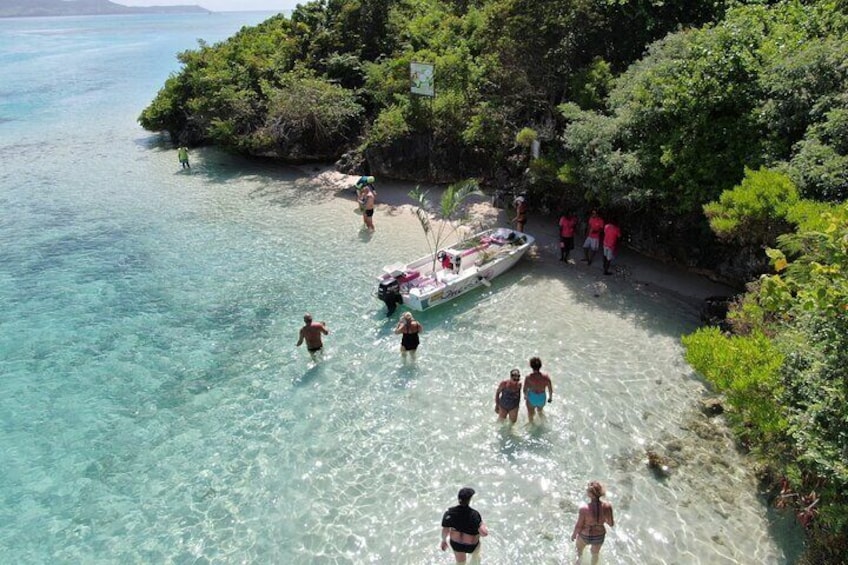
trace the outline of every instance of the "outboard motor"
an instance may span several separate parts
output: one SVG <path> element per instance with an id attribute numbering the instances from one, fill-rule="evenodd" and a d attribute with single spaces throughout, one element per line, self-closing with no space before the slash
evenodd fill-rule
<path id="1" fill-rule="evenodd" d="M 397 305 L 402 303 L 402 297 L 400 291 L 400 286 L 398 280 L 392 277 L 380 281 L 377 292 L 377 297 L 387 305 L 387 317 L 392 315 L 395 312 Z"/>

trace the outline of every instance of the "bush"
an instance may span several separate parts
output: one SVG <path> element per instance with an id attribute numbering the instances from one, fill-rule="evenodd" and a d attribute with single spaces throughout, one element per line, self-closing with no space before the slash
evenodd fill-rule
<path id="1" fill-rule="evenodd" d="M 366 143 L 378 146 L 388 146 L 392 142 L 405 136 L 410 133 L 410 128 L 407 122 L 403 109 L 399 106 L 395 105 L 382 110 L 374 122 L 372 127 L 367 136 Z"/>
<path id="2" fill-rule="evenodd" d="M 773 244 L 777 236 L 790 230 L 787 218 L 791 209 L 799 200 L 797 189 L 789 177 L 782 173 L 764 168 L 754 171 L 746 168 L 743 181 L 731 190 L 724 191 L 717 202 L 711 202 L 703 206 L 704 213 L 709 220 L 711 229 L 722 239 L 735 239 L 745 244 L 760 243 Z"/>
<path id="3" fill-rule="evenodd" d="M 533 129 L 528 127 L 524 127 L 516 134 L 515 141 L 517 144 L 525 148 L 529 149 L 533 142 L 537 140 L 538 136 L 537 132 Z"/>
<path id="4" fill-rule="evenodd" d="M 686 350 L 686 360 L 725 396 L 732 409 L 727 414 L 745 444 L 768 450 L 771 445 L 782 440 L 787 427 L 784 411 L 779 403 L 782 393 L 779 370 L 784 357 L 770 339 L 760 332 L 755 332 L 749 336 L 725 337 L 717 327 L 701 328 L 682 340 Z"/>

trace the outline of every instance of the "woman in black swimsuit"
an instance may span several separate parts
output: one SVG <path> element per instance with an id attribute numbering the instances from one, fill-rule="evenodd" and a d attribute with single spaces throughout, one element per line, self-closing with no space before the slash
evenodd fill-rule
<path id="1" fill-rule="evenodd" d="M 419 345 L 419 333 L 423 331 L 423 326 L 413 318 L 412 313 L 407 311 L 402 316 L 395 329 L 395 334 L 401 334 L 401 352 L 405 361 L 408 351 L 414 361 L 416 351 Z"/>
<path id="2" fill-rule="evenodd" d="M 495 411 L 499 414 L 498 421 L 504 421 L 508 416 L 513 425 L 517 420 L 521 397 L 521 377 L 519 369 L 513 369 L 510 374 L 510 379 L 501 381 L 495 393 Z"/>

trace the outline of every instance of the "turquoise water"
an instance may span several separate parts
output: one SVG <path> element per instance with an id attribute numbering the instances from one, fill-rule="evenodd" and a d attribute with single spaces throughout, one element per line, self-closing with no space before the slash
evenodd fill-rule
<path id="1" fill-rule="evenodd" d="M 729 441 L 703 441 L 689 419 L 704 386 L 682 360 L 678 336 L 696 327 L 696 314 L 688 304 L 614 278 L 598 293 L 596 271 L 568 275 L 544 247 L 485 290 L 419 316 L 426 329 L 417 363 L 404 366 L 380 304 L 370 296 L 379 267 L 423 254 L 426 245 L 408 209 L 381 206 L 374 237 L 361 232 L 353 201 L 296 169 L 242 160 L 210 150 L 192 150 L 192 171 L 182 172 L 168 140 L 141 130 L 134 120 L 177 65 L 174 53 L 195 46 L 198 37 L 213 43 L 265 14 L 0 20 L 0 304 L 0 448 L 4 457 L 0 483 L 0 556 L 7 563 L 450 563 L 452 557 L 437 550 L 440 516 L 464 484 L 478 489 L 474 502 L 493 532 L 484 543 L 485 563 L 566 563 L 573 554 L 569 537 L 585 482 L 595 478 L 607 483 L 618 521 L 603 550 L 604 563 L 790 563 L 798 534 L 768 512 Z M 538 354 L 554 379 L 555 396 L 544 426 L 503 428 L 495 424 L 492 399 L 497 382 Z M 330 326 L 324 360 L 316 365 L 294 343 L 305 309 Z M 688 462 L 665 481 L 656 480 L 643 466 L 647 446 L 680 444 Z"/>

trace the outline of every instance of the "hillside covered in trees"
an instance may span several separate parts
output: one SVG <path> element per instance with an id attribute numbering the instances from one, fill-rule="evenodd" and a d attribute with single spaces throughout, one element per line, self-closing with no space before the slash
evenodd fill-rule
<path id="1" fill-rule="evenodd" d="M 321 0 L 243 30 L 225 42 L 179 53 L 182 69 L 171 77 L 139 118 L 146 130 L 168 132 L 175 143 L 219 145 L 235 152 L 290 161 L 337 160 L 346 171 L 437 183 L 476 177 L 487 187 L 524 189 L 537 210 L 599 206 L 619 217 L 634 248 L 697 268 L 709 269 L 748 289 L 733 303 L 726 327 L 703 329 L 684 339 L 688 360 L 724 395 L 741 441 L 760 464 L 776 505 L 793 508 L 811 536 L 809 563 L 841 563 L 848 550 L 848 271 L 848 3 L 843 0 L 796 1 L 526 0 Z M 411 62 L 433 63 L 436 95 L 431 98 L 410 94 Z M 540 142 L 540 157 L 531 159 L 530 145 Z"/>

